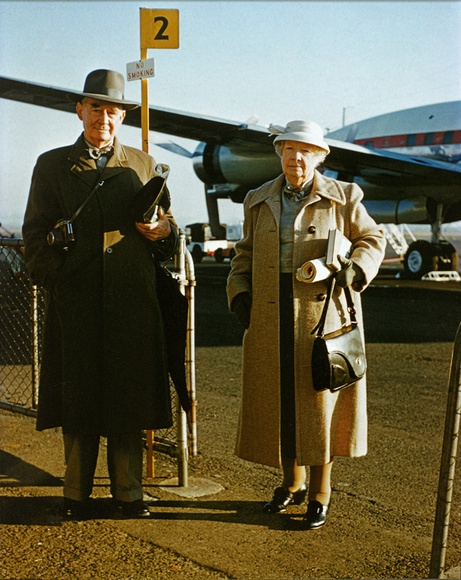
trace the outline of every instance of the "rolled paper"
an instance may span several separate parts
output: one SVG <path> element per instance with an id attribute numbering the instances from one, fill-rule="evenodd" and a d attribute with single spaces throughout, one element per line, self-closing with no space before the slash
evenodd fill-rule
<path id="1" fill-rule="evenodd" d="M 296 280 L 307 283 L 311 283 L 327 279 L 332 274 L 332 270 L 325 265 L 325 258 L 315 259 L 311 261 L 305 262 L 301 267 L 297 269 L 296 276 Z"/>

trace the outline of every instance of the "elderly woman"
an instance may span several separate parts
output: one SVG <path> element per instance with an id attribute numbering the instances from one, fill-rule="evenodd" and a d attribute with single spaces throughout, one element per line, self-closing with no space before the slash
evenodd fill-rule
<path id="1" fill-rule="evenodd" d="M 341 259 L 342 269 L 337 273 L 336 286 L 326 323 L 326 332 L 338 329 L 347 319 L 347 306 L 342 287 L 350 286 L 355 300 L 358 320 L 361 321 L 360 293 L 376 275 L 383 257 L 386 243 L 383 231 L 368 214 L 362 204 L 363 192 L 357 185 L 324 177 L 316 168 L 330 152 L 321 128 L 313 122 L 291 121 L 273 141 L 281 161 L 283 174 L 249 193 L 244 202 L 244 233 L 237 245 L 227 285 L 229 307 L 246 329 L 243 341 L 243 384 L 236 453 L 242 459 L 283 469 L 283 484 L 275 489 L 273 498 L 263 506 L 266 513 L 282 513 L 289 504 L 302 504 L 308 494 L 308 505 L 303 521 L 307 529 L 318 528 L 325 523 L 331 496 L 331 470 L 334 456 L 360 457 L 367 453 L 367 418 L 365 377 L 347 388 L 336 392 L 313 390 L 311 356 L 314 337 L 311 333 L 320 318 L 327 289 L 327 280 L 307 284 L 297 280 L 295 273 L 304 262 L 325 256 L 329 229 L 337 228 L 354 244 L 350 260 Z M 306 481 L 306 466 L 309 466 L 309 482 Z"/>

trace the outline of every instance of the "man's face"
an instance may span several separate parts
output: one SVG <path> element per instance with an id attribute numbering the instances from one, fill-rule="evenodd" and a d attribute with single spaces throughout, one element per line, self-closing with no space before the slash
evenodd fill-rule
<path id="1" fill-rule="evenodd" d="M 296 187 L 301 187 L 305 182 L 309 181 L 312 177 L 314 170 L 318 163 L 317 152 L 315 148 L 307 144 L 295 141 L 285 141 L 282 150 L 281 157 L 282 169 L 289 183 Z"/>
<path id="2" fill-rule="evenodd" d="M 115 104 L 91 98 L 84 98 L 82 101 L 77 103 L 76 109 L 78 116 L 83 123 L 85 139 L 91 144 L 99 148 L 110 145 L 125 117 L 126 111 Z"/>

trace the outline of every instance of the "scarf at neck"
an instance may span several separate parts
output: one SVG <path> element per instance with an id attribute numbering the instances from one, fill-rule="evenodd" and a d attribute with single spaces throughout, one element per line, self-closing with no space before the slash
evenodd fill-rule
<path id="1" fill-rule="evenodd" d="M 93 158 L 93 159 L 98 160 L 102 155 L 106 155 L 108 157 L 112 154 L 113 150 L 113 146 L 112 144 L 108 146 L 103 148 L 99 148 L 93 145 L 92 145 L 85 140 L 86 145 L 87 144 L 89 156 Z"/>
<path id="2" fill-rule="evenodd" d="M 300 201 L 304 199 L 311 192 L 313 184 L 313 178 L 306 183 L 300 188 L 298 188 L 287 182 L 284 187 L 283 192 L 288 198 L 296 201 Z"/>

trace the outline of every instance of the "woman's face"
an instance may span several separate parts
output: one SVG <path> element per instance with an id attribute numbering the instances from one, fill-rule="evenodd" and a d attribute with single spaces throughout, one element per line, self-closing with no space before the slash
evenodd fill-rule
<path id="1" fill-rule="evenodd" d="M 315 169 L 318 164 L 318 152 L 315 148 L 308 144 L 290 140 L 284 142 L 281 154 L 282 169 L 289 183 L 295 187 L 300 187 L 312 178 Z"/>

